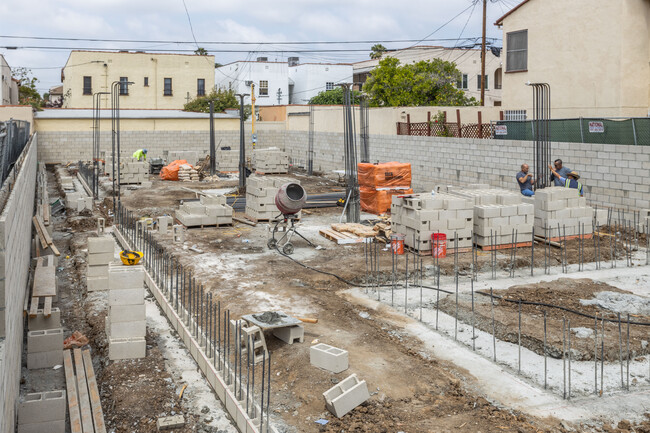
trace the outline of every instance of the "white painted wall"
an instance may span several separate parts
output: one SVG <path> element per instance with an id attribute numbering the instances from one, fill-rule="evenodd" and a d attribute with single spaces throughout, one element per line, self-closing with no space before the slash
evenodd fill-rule
<path id="1" fill-rule="evenodd" d="M 215 82 L 217 87 L 228 88 L 232 88 L 237 93 L 246 93 L 250 94 L 250 86 L 245 83 L 251 80 L 255 85 L 255 91 L 256 105 L 261 106 L 280 105 L 287 104 L 289 100 L 288 77 L 288 64 L 285 62 L 238 61 L 233 63 L 228 64 L 216 69 L 215 74 Z M 260 81 L 268 81 L 268 95 L 260 95 Z M 244 102 L 249 105 L 252 100 L 248 96 Z M 281 92 L 281 96 L 280 101 L 278 101 L 278 88 Z"/>
<path id="2" fill-rule="evenodd" d="M 18 98 L 17 85 L 12 80 L 12 73 L 10 67 L 3 56 L 0 54 L 0 105 L 14 105 L 18 104 Z"/>
<path id="3" fill-rule="evenodd" d="M 326 83 L 332 83 L 334 87 L 341 83 L 351 83 L 353 78 L 353 68 L 351 64 L 324 64 L 306 63 L 289 67 L 289 77 L 294 83 L 292 87 L 290 99 L 290 104 L 301 104 L 308 103 L 309 99 L 326 90 Z"/>

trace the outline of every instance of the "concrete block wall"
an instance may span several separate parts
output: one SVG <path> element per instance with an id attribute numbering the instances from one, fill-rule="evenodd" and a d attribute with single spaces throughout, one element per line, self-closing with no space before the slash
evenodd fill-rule
<path id="1" fill-rule="evenodd" d="M 15 179 L 11 177 L 6 180 L 2 188 L 8 188 L 11 182 L 13 187 L 0 216 L 0 339 L 4 340 L 0 350 L 0 414 L 0 433 L 13 432 L 15 428 L 16 409 L 19 393 L 23 336 L 23 304 L 29 271 L 32 223 L 36 183 L 38 134 L 34 134 L 30 143 L 25 149 L 16 165 L 18 174 Z"/>
<path id="2" fill-rule="evenodd" d="M 411 163 L 413 175 L 412 185 L 417 191 L 430 190 L 437 186 L 450 184 L 464 186 L 470 183 L 483 183 L 498 187 L 519 191 L 515 176 L 523 162 L 532 165 L 534 143 L 529 141 L 402 136 L 370 135 L 370 162 L 397 161 Z M 566 143 L 552 142 L 552 159 L 561 158 L 566 166 L 579 172 L 586 191 L 586 198 L 591 205 L 616 207 L 626 209 L 650 209 L 650 146 Z M 339 133 L 318 133 L 314 133 L 314 169 L 320 171 L 343 170 L 344 166 L 343 135 Z M 286 131 L 285 147 L 294 165 L 301 165 L 307 159 L 308 131 Z"/>

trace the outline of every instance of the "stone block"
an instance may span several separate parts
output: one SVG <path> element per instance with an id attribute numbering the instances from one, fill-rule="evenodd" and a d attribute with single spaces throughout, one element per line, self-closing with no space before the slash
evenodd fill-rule
<path id="1" fill-rule="evenodd" d="M 87 291 L 90 292 L 103 290 L 107 290 L 109 288 L 108 277 L 93 277 L 87 276 L 86 281 Z"/>
<path id="2" fill-rule="evenodd" d="M 108 278 L 108 265 L 102 265 L 96 265 L 92 266 L 88 265 L 86 275 L 89 277 L 103 277 Z"/>
<path id="3" fill-rule="evenodd" d="M 273 329 L 273 335 L 288 344 L 293 344 L 297 339 L 299 343 L 304 343 L 304 327 L 298 323 L 297 325 Z"/>
<path id="4" fill-rule="evenodd" d="M 495 206 L 484 206 L 480 205 L 482 206 L 476 206 L 475 208 L 476 212 L 476 216 L 482 218 L 490 218 L 499 217 L 500 215 L 500 208 Z"/>
<path id="5" fill-rule="evenodd" d="M 113 306 L 109 307 L 109 312 L 108 316 L 110 319 L 111 323 L 128 322 L 133 322 L 142 321 L 146 320 L 146 307 L 144 303 L 140 304 L 132 305 L 125 305 Z"/>
<path id="6" fill-rule="evenodd" d="M 40 423 L 18 424 L 18 433 L 45 433 L 43 432 L 52 433 L 65 433 L 65 428 L 66 424 L 65 420 L 58 420 L 54 421 L 49 421 Z"/>
<path id="7" fill-rule="evenodd" d="M 138 337 L 134 338 L 109 338 L 109 360 L 135 359 L 144 358 L 146 355 L 146 342 L 144 337 Z"/>
<path id="8" fill-rule="evenodd" d="M 357 378 L 356 374 L 353 374 L 330 389 L 323 394 L 326 404 L 327 409 L 338 418 L 342 417 L 349 412 L 367 400 L 370 396 L 368 391 L 366 382 Z"/>
<path id="9" fill-rule="evenodd" d="M 157 423 L 157 427 L 158 431 L 162 431 L 180 428 L 185 425 L 184 415 L 173 415 L 175 416 L 170 416 L 158 418 Z"/>
<path id="10" fill-rule="evenodd" d="M 339 373 L 348 369 L 348 351 L 331 346 L 323 343 L 320 343 L 310 347 L 310 362 L 313 366 L 327 370 L 334 373 Z"/>
<path id="11" fill-rule="evenodd" d="M 61 310 L 57 307 L 53 307 L 51 311 L 50 317 L 44 317 L 44 309 L 38 309 L 37 312 L 36 317 L 28 317 L 28 331 L 37 331 L 61 328 Z"/>
<path id="12" fill-rule="evenodd" d="M 43 423 L 53 421 L 65 421 L 67 404 L 66 397 L 66 391 L 61 390 L 26 394 L 21 400 L 18 406 L 18 425 L 24 424 Z M 43 431 L 51 431 L 48 429 Z"/>
<path id="13" fill-rule="evenodd" d="M 27 338 L 27 345 L 28 353 L 48 352 L 56 350 L 63 350 L 63 332 L 62 328 L 57 328 L 53 329 L 40 330 L 32 331 L 28 331 Z"/>
<path id="14" fill-rule="evenodd" d="M 63 365 L 63 348 L 48 352 L 27 353 L 27 368 L 31 370 L 36 369 L 51 368 L 57 365 Z"/>
<path id="15" fill-rule="evenodd" d="M 514 205 L 508 205 L 506 206 L 501 206 L 500 209 L 500 216 L 503 217 L 507 217 L 516 216 L 518 212 L 518 208 Z"/>
<path id="16" fill-rule="evenodd" d="M 118 264 L 114 264 L 109 267 L 108 286 L 110 290 L 123 289 L 132 289 L 144 287 L 144 269 L 142 265 L 130 266 L 126 266 Z"/>
<path id="17" fill-rule="evenodd" d="M 89 254 L 87 264 L 91 266 L 100 265 L 107 265 L 114 260 L 114 252 L 109 252 L 105 253 Z"/>
<path id="18" fill-rule="evenodd" d="M 144 304 L 144 289 L 142 286 L 141 288 L 125 289 L 117 289 L 109 290 L 109 306 L 130 305 Z"/>
<path id="19" fill-rule="evenodd" d="M 127 338 L 144 337 L 146 334 L 146 320 L 123 322 L 114 322 L 109 318 L 109 326 L 107 330 L 107 334 L 109 337 L 117 339 L 122 338 Z"/>
<path id="20" fill-rule="evenodd" d="M 88 254 L 107 253 L 114 253 L 115 247 L 115 242 L 112 236 L 102 236 L 98 237 L 88 237 Z"/>

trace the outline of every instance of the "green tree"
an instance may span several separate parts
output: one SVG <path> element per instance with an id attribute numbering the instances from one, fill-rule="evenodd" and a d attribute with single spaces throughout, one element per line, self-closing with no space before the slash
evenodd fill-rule
<path id="1" fill-rule="evenodd" d="M 340 87 L 333 88 L 335 89 L 320 92 L 309 100 L 309 104 L 316 105 L 343 105 L 344 101 L 344 96 L 343 89 Z M 352 91 L 352 95 L 353 101 L 358 101 L 360 96 L 360 92 L 356 91 Z"/>
<path id="2" fill-rule="evenodd" d="M 36 88 L 36 84 L 39 80 L 31 75 L 33 74 L 29 68 L 19 67 L 12 69 L 12 75 L 19 80 L 19 101 L 20 105 L 30 105 L 36 109 L 40 109 L 42 99 Z"/>
<path id="3" fill-rule="evenodd" d="M 372 59 L 378 59 L 382 57 L 383 53 L 387 51 L 387 48 L 381 44 L 376 44 L 372 46 L 370 55 L 368 56 Z"/>
<path id="4" fill-rule="evenodd" d="M 208 94 L 206 96 L 198 97 L 185 104 L 183 110 L 185 111 L 209 113 L 210 102 L 214 101 L 214 112 L 218 113 L 230 108 L 239 109 L 239 100 L 235 95 L 234 90 L 230 89 L 218 88 L 220 89 L 213 90 Z"/>
<path id="5" fill-rule="evenodd" d="M 380 61 L 378 67 L 373 70 L 363 87 L 364 91 L 370 96 L 370 106 L 451 106 L 478 105 L 474 97 L 467 98 L 462 90 L 457 89 L 456 84 L 457 80 L 460 76 L 460 72 L 454 63 L 437 59 L 422 61 L 413 64 L 401 65 L 398 59 L 389 57 Z"/>
<path id="6" fill-rule="evenodd" d="M 203 47 L 199 47 L 193 52 L 197 55 L 205 56 L 208 55 L 208 51 L 204 48 Z"/>

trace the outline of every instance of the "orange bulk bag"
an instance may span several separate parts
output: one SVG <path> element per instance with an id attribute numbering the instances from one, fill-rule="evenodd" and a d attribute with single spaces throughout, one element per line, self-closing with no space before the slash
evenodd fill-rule
<path id="1" fill-rule="evenodd" d="M 176 160 L 161 169 L 160 173 L 160 177 L 162 180 L 179 181 L 178 174 L 180 166 L 184 164 L 188 164 L 186 160 Z"/>
<path id="2" fill-rule="evenodd" d="M 390 162 L 378 164 L 362 163 L 358 164 L 358 180 L 360 186 L 376 188 L 395 187 L 411 187 L 411 163 Z"/>

